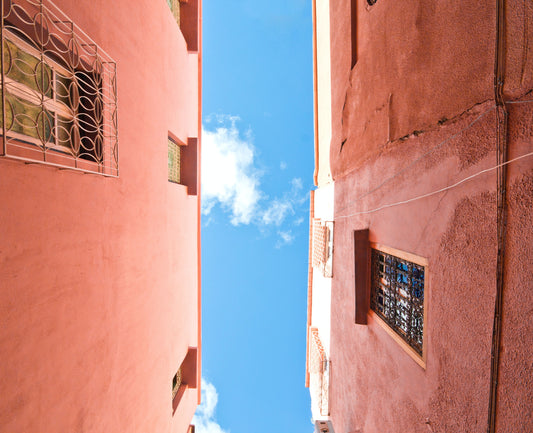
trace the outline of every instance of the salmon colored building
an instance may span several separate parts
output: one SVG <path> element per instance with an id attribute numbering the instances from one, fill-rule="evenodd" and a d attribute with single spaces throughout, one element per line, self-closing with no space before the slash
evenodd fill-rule
<path id="1" fill-rule="evenodd" d="M 0 155 L 0 359 L 0 431 L 5 433 L 48 432 L 185 433 L 195 429 L 189 425 L 200 398 L 200 192 L 201 0 L 114 1 L 4 0 L 2 4 Z"/>
<path id="2" fill-rule="evenodd" d="M 533 4 L 517 0 L 465 1 L 314 0 L 315 134 L 315 186 L 311 202 L 307 374 L 317 431 L 342 433 L 533 432 L 533 280 L 533 44 Z"/>

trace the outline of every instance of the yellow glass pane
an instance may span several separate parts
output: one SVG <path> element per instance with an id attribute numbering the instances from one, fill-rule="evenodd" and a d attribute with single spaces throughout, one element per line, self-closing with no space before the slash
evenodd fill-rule
<path id="1" fill-rule="evenodd" d="M 52 69 L 47 65 L 43 63 L 36 57 L 24 51 L 9 40 L 4 40 L 4 71 L 6 71 L 8 77 L 50 98 L 52 97 Z"/>
<path id="2" fill-rule="evenodd" d="M 73 123 L 72 119 L 65 118 L 61 116 L 57 116 L 56 141 L 57 145 L 71 148 L 72 139 L 71 134 Z"/>
<path id="3" fill-rule="evenodd" d="M 34 138 L 44 143 L 51 141 L 52 131 L 54 124 L 54 115 L 48 111 L 43 110 L 41 106 L 36 105 L 12 95 L 6 94 L 6 126 L 8 130 Z M 3 120 L 0 115 L 0 126 L 3 126 Z"/>

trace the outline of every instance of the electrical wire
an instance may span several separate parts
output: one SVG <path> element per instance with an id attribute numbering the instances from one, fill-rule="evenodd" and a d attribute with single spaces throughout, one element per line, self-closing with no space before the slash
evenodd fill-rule
<path id="1" fill-rule="evenodd" d="M 348 215 L 335 216 L 335 220 L 352 217 L 354 216 L 373 213 L 384 209 L 401 205 L 410 203 L 454 188 L 470 180 L 483 174 L 497 169 L 519 160 L 533 156 L 533 152 L 530 152 L 489 168 L 480 171 L 457 182 L 448 186 L 413 198 L 383 205 L 373 209 L 369 210 L 356 212 Z"/>
<path id="2" fill-rule="evenodd" d="M 514 104 L 529 103 L 533 102 L 533 100 L 518 100 L 516 101 L 505 101 L 505 104 Z"/>
<path id="3" fill-rule="evenodd" d="M 497 106 L 494 106 L 489 109 L 480 115 L 465 127 L 436 145 L 396 173 L 362 195 L 357 197 L 352 200 L 338 211 L 341 212 L 348 208 L 358 201 L 371 194 L 398 176 L 430 154 L 448 142 L 470 129 L 485 116 L 494 110 Z M 512 104 L 531 103 L 533 100 L 524 100 L 520 101 L 505 101 L 505 104 Z"/>
<path id="4" fill-rule="evenodd" d="M 343 208 L 339 209 L 339 212 L 341 212 L 348 208 L 355 203 L 360 200 L 376 191 L 389 182 L 394 179 L 407 170 L 430 154 L 458 136 L 464 132 L 470 129 L 478 122 L 489 113 L 493 111 L 497 107 L 493 106 L 481 114 L 475 119 L 465 127 L 449 137 L 439 143 L 430 149 L 419 157 L 387 179 L 372 189 L 360 196 L 355 198 L 345 205 Z"/>

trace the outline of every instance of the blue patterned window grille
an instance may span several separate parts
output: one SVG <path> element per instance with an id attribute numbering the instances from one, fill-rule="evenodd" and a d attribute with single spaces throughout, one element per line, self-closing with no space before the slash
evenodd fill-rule
<path id="1" fill-rule="evenodd" d="M 371 309 L 384 321 L 422 357 L 423 351 L 424 303 L 425 268 L 426 267 L 372 248 L 372 260 Z"/>

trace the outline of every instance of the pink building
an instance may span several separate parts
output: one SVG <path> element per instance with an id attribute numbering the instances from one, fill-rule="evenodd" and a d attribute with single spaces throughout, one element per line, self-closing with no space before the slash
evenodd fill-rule
<path id="1" fill-rule="evenodd" d="M 533 432 L 533 280 L 533 101 L 533 6 L 519 0 L 463 1 L 314 0 L 315 108 L 315 190 L 312 194 L 310 244 L 307 377 L 318 431 L 342 433 Z"/>
<path id="2" fill-rule="evenodd" d="M 200 246 L 199 179 L 201 67 L 201 0 L 114 1 L 6 0 L 2 2 L 2 69 L 0 167 L 0 231 L 0 340 L 1 368 L 0 431 L 13 433 L 40 432 L 184 432 L 195 430 L 189 426 L 200 397 Z"/>

